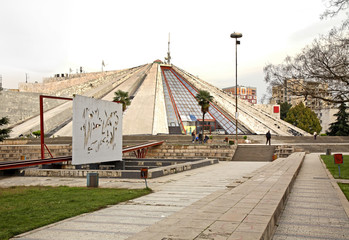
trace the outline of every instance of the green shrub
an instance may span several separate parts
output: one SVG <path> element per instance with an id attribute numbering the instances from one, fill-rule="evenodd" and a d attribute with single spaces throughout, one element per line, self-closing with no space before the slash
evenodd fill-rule
<path id="1" fill-rule="evenodd" d="M 41 132 L 42 131 L 38 130 L 31 133 L 37 138 L 41 136 Z"/>

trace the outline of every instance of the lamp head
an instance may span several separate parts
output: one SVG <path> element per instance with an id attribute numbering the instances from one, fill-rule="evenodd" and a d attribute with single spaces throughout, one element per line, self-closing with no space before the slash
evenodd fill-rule
<path id="1" fill-rule="evenodd" d="M 235 39 L 240 38 L 242 37 L 242 34 L 241 33 L 237 33 L 235 32 L 231 34 L 230 37 L 233 38 L 237 38 Z"/>

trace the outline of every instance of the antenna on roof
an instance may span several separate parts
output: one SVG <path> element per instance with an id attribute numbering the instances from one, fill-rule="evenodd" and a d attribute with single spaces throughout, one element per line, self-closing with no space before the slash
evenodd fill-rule
<path id="1" fill-rule="evenodd" d="M 167 64 L 169 64 L 170 66 L 171 62 L 170 49 L 170 34 L 169 32 L 168 41 L 168 48 L 167 57 L 164 59 L 167 60 Z"/>

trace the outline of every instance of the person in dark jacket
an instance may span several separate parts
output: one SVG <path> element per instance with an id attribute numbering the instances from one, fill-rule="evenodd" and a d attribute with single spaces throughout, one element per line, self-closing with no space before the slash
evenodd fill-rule
<path id="1" fill-rule="evenodd" d="M 209 138 L 206 134 L 204 138 L 204 143 L 208 143 L 207 142 Z"/>
<path id="2" fill-rule="evenodd" d="M 194 143 L 196 138 L 196 135 L 195 130 L 194 130 L 191 135 L 192 135 L 192 143 Z"/>
<path id="3" fill-rule="evenodd" d="M 271 134 L 269 130 L 266 134 L 266 145 L 267 145 L 269 141 L 269 145 L 271 145 Z"/>
<path id="4" fill-rule="evenodd" d="M 202 144 L 203 142 L 203 135 L 201 131 L 200 132 L 198 138 L 199 136 L 199 143 Z"/>

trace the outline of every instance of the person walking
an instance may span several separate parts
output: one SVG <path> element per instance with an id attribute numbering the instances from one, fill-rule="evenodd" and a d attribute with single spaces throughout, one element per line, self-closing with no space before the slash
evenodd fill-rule
<path id="1" fill-rule="evenodd" d="M 317 136 L 317 132 L 316 131 L 312 134 L 314 135 L 314 140 L 316 140 Z"/>
<path id="2" fill-rule="evenodd" d="M 268 143 L 268 141 L 270 146 L 271 144 L 271 134 L 269 129 L 268 132 L 266 134 L 266 146 Z"/>

